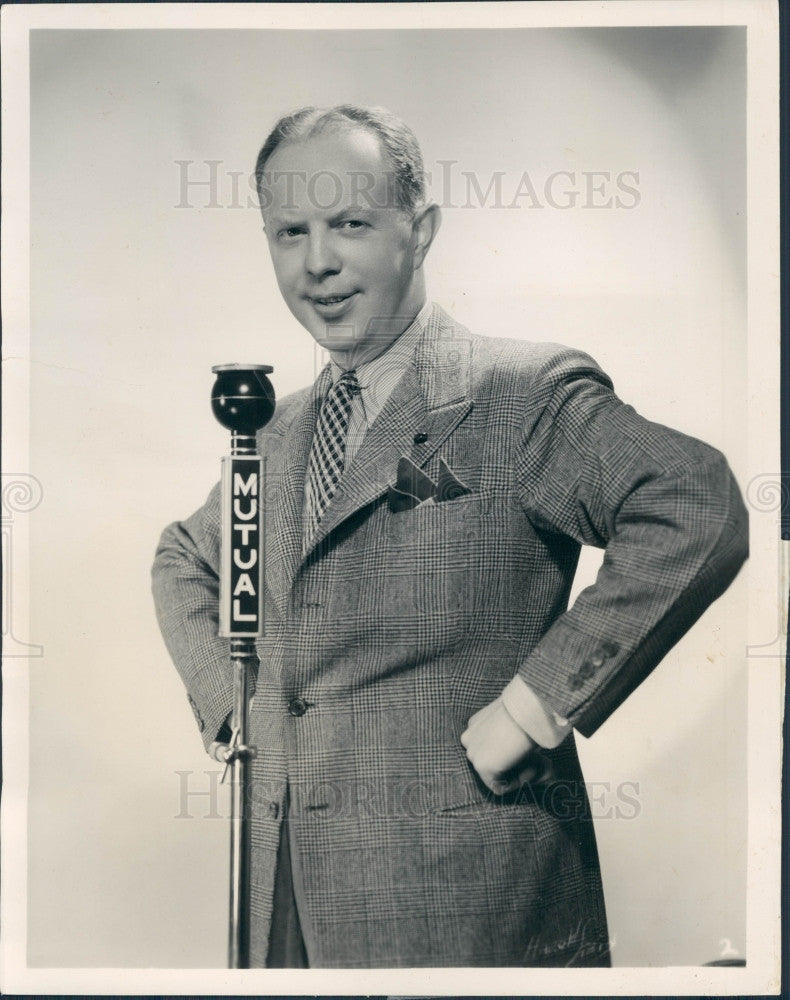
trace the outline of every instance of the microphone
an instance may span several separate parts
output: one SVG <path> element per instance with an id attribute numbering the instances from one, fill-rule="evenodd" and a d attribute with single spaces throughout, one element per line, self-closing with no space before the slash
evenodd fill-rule
<path id="1" fill-rule="evenodd" d="M 209 748 L 210 755 L 231 771 L 230 913 L 229 918 L 228 963 L 231 969 L 249 968 L 250 801 L 248 788 L 250 766 L 257 749 L 247 745 L 248 733 L 250 675 L 258 662 L 254 641 L 263 635 L 264 541 L 263 525 L 264 461 L 257 451 L 256 433 L 274 416 L 275 392 L 267 376 L 274 370 L 271 366 L 255 364 L 226 364 L 212 367 L 216 378 L 211 395 L 212 412 L 220 424 L 231 431 L 231 454 L 222 459 L 221 501 L 219 637 L 230 639 L 230 657 L 233 669 L 233 696 L 232 735 L 230 746 L 215 741 Z"/>

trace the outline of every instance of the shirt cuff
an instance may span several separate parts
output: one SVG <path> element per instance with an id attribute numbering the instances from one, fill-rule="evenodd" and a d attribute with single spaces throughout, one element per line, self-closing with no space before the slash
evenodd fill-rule
<path id="1" fill-rule="evenodd" d="M 514 720 L 535 743 L 546 749 L 552 749 L 559 745 L 573 729 L 572 725 L 565 719 L 559 716 L 546 706 L 525 681 L 517 674 L 504 689 L 501 696 L 505 708 Z"/>

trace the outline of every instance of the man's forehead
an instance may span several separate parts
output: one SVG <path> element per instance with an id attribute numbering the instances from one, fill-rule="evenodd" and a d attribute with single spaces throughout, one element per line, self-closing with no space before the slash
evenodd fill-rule
<path id="1" fill-rule="evenodd" d="M 264 206 L 279 215 L 291 212 L 337 212 L 355 209 L 373 210 L 398 207 L 396 175 L 387 158 L 377 150 L 369 155 L 358 155 L 355 150 L 319 146 L 316 142 L 313 149 L 296 148 L 295 144 L 289 144 L 291 148 L 276 150 L 267 163 L 261 178 L 261 193 L 265 194 Z"/>
<path id="2" fill-rule="evenodd" d="M 319 170 L 326 168 L 328 163 L 341 169 L 353 170 L 361 165 L 373 169 L 378 167 L 385 171 L 389 166 L 389 159 L 379 136 L 371 130 L 357 126 L 347 127 L 338 126 L 320 131 L 314 134 L 285 140 L 278 145 L 269 158 L 265 166 L 270 171 L 289 165 L 300 165 L 302 169 Z"/>
<path id="3" fill-rule="evenodd" d="M 310 210 L 338 212 L 343 210 L 397 208 L 395 172 L 377 137 L 365 130 L 353 129 L 322 134 L 298 141 L 285 143 L 276 149 L 265 165 L 260 188 L 266 193 L 265 204 L 279 215 Z"/>

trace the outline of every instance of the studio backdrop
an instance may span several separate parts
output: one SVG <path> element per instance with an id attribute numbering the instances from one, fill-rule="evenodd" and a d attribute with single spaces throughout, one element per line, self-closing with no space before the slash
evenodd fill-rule
<path id="1" fill-rule="evenodd" d="M 28 959 L 32 966 L 219 967 L 225 965 L 228 827 L 227 794 L 202 746 L 184 691 L 160 639 L 150 594 L 150 566 L 161 528 L 198 508 L 216 479 L 229 442 L 210 412 L 211 365 L 238 361 L 271 364 L 278 397 L 311 382 L 324 360 L 284 306 L 274 280 L 250 178 L 259 146 L 278 115 L 303 105 L 347 102 L 386 106 L 410 124 L 422 144 L 432 197 L 442 206 L 443 225 L 426 264 L 430 297 L 478 334 L 569 344 L 591 353 L 612 378 L 619 395 L 647 417 L 704 439 L 724 451 L 745 489 L 745 29 L 702 26 L 604 29 L 374 30 L 37 30 L 31 34 L 31 270 L 30 469 L 41 487 L 41 501 L 30 515 L 31 640 L 42 648 L 30 662 L 30 718 Z M 580 750 L 596 822 L 615 965 L 698 965 L 745 951 L 746 835 L 745 581 L 742 575 L 646 682 Z M 593 580 L 601 554 L 583 557 L 575 592 Z"/>

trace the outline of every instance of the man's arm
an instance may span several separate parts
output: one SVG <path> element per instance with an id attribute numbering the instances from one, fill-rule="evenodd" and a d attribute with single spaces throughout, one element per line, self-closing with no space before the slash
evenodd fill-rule
<path id="1" fill-rule="evenodd" d="M 219 487 L 215 486 L 203 508 L 184 521 L 171 524 L 163 532 L 156 554 L 152 571 L 152 586 L 159 625 L 169 652 L 182 678 L 206 748 L 215 740 L 226 742 L 230 734 L 226 722 L 233 709 L 232 668 L 229 656 L 229 640 L 218 638 L 219 562 Z"/>
<path id="2" fill-rule="evenodd" d="M 649 673 L 733 579 L 747 555 L 747 515 L 733 477 L 722 454 L 702 442 L 643 419 L 615 396 L 607 379 L 586 356 L 566 350 L 552 357 L 535 380 L 533 398 L 517 454 L 517 496 L 527 517 L 539 531 L 563 534 L 607 550 L 595 584 L 581 593 L 573 606 L 558 618 L 521 665 L 517 675 L 549 719 L 590 736 Z M 484 781 L 513 768 L 517 729 L 524 734 L 525 755 L 535 744 L 523 731 L 524 715 L 519 716 L 522 689 L 511 683 L 485 716 L 474 715 L 462 741 Z"/>

